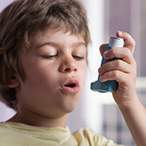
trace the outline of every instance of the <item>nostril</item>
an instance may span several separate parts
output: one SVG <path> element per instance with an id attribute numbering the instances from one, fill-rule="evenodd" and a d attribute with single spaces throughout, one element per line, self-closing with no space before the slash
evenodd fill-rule
<path id="1" fill-rule="evenodd" d="M 66 68 L 65 71 L 66 72 L 68 72 L 72 70 L 70 68 Z"/>
<path id="2" fill-rule="evenodd" d="M 77 68 L 75 68 L 74 70 L 76 73 L 77 69 Z"/>
<path id="3" fill-rule="evenodd" d="M 78 68 L 70 69 L 72 68 L 67 68 L 63 71 L 68 72 L 75 71 L 76 73 L 77 69 Z"/>

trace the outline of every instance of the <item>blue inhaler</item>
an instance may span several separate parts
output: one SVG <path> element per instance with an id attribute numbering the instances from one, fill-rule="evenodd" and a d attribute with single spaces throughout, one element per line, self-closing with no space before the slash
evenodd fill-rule
<path id="1" fill-rule="evenodd" d="M 118 82 L 114 80 L 107 81 L 105 82 L 101 82 L 99 78 L 100 78 L 100 74 L 98 77 L 98 80 L 92 83 L 91 84 L 91 88 L 93 91 L 97 91 L 102 93 L 109 92 L 115 92 L 118 84 Z M 110 37 L 110 39 L 109 44 L 105 44 L 104 51 L 104 52 L 114 47 L 123 47 L 124 45 L 124 40 L 122 38 L 114 37 Z M 116 58 L 111 59 L 107 60 L 103 57 L 102 59 L 101 66 L 106 63 L 110 61 L 112 61 L 116 59 Z"/>

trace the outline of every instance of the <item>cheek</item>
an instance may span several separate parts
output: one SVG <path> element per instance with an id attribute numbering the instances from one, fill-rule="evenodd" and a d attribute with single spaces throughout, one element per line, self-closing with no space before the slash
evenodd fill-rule
<path id="1" fill-rule="evenodd" d="M 51 71 L 43 71 L 41 72 L 37 72 L 35 76 L 34 78 L 33 76 L 33 82 L 40 87 L 45 88 L 45 86 L 48 88 L 50 88 L 55 85 L 56 82 L 55 81 L 56 79 L 55 72 Z"/>
<path id="2" fill-rule="evenodd" d="M 26 73 L 26 81 L 30 81 L 28 83 L 29 88 L 33 88 L 32 87 L 36 89 L 34 90 L 39 90 L 40 92 L 45 90 L 47 87 L 48 91 L 49 89 L 54 87 L 55 85 L 56 76 L 55 71 L 52 71 L 54 70 L 46 67 L 44 68 L 33 66 L 35 67 L 29 67 Z"/>
<path id="3" fill-rule="evenodd" d="M 86 65 L 81 67 L 80 68 L 80 73 L 79 71 L 81 81 L 84 86 L 86 78 L 87 66 Z"/>

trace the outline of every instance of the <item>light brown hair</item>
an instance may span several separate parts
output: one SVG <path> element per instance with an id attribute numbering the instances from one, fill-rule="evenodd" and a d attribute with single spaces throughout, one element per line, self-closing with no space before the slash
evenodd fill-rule
<path id="1" fill-rule="evenodd" d="M 14 78 L 14 74 L 18 74 L 25 81 L 25 75 L 22 68 L 19 60 L 18 53 L 20 49 L 26 50 L 30 48 L 29 38 L 33 36 L 39 30 L 48 29 L 46 28 L 60 30 L 64 29 L 65 32 L 69 31 L 73 34 L 78 35 L 82 35 L 87 46 L 90 40 L 90 36 L 88 28 L 86 14 L 85 10 L 82 5 L 78 2 L 74 0 L 16 0 L 11 4 L 4 9 L 0 14 L 0 91 L 1 95 L 0 99 L 4 102 L 10 107 L 17 110 L 17 105 L 16 92 L 14 88 L 10 88 L 6 85 Z"/>

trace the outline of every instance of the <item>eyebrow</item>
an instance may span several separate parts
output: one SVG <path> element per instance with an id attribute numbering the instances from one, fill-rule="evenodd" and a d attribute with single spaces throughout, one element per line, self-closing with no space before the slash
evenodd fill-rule
<path id="1" fill-rule="evenodd" d="M 57 47 L 60 46 L 56 43 L 52 42 L 47 42 L 45 43 L 36 45 L 35 48 L 36 49 L 38 49 L 46 45 L 53 46 L 53 47 Z"/>
<path id="2" fill-rule="evenodd" d="M 46 45 L 49 45 L 54 47 L 57 48 L 60 46 L 58 43 L 54 42 L 47 42 L 45 43 L 36 45 L 35 48 L 36 49 L 38 49 Z M 77 43 L 73 43 L 72 46 L 73 48 L 83 46 L 86 48 L 87 48 L 86 44 L 82 42 L 75 42 Z"/>
<path id="3" fill-rule="evenodd" d="M 81 42 L 76 42 L 78 43 L 75 43 L 71 46 L 75 47 L 84 46 L 86 48 L 87 47 L 85 43 Z"/>

